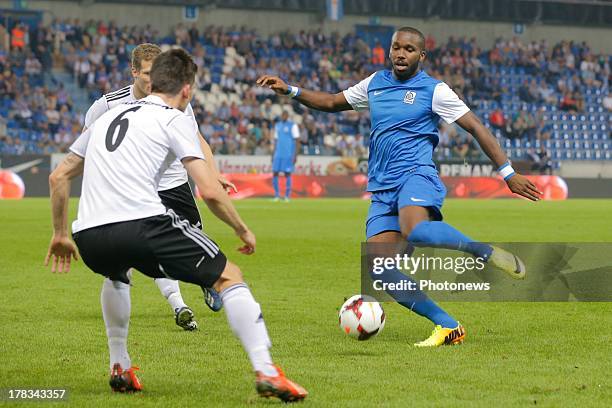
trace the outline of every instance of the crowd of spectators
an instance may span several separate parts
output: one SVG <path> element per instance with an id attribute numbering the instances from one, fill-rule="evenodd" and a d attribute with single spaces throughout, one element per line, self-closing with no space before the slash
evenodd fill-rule
<path id="1" fill-rule="evenodd" d="M 300 126 L 302 147 L 311 154 L 338 154 L 348 156 L 366 156 L 369 142 L 369 114 L 349 111 L 334 115 L 313 111 L 254 85 L 255 79 L 264 74 L 277 74 L 296 86 L 336 93 L 367 77 L 372 71 L 384 67 L 386 52 L 378 41 L 372 48 L 354 33 L 324 35 L 320 29 L 280 32 L 264 38 L 246 27 L 200 27 L 180 24 L 166 36 L 150 26 L 120 27 L 112 22 L 55 19 L 50 25 L 31 28 L 22 45 L 14 45 L 0 54 L 0 93 L 11 125 L 34 131 L 38 135 L 32 149 L 36 152 L 63 151 L 80 130 L 84 106 L 75 107 L 61 84 L 47 87 L 49 73 L 54 61 L 72 75 L 75 84 L 87 92 L 91 101 L 105 93 L 120 88 L 131 81 L 129 63 L 131 51 L 138 43 L 147 42 L 183 46 L 190 51 L 199 67 L 197 86 L 205 94 L 217 89 L 236 98 L 224 101 L 211 110 L 194 99 L 193 106 L 201 131 L 217 154 L 271 154 L 273 142 L 271 128 L 281 112 L 277 104 L 288 104 Z M 448 83 L 470 106 L 477 109 L 482 101 L 502 101 L 513 97 L 523 103 L 555 106 L 572 114 L 585 110 L 583 93 L 586 88 L 608 89 L 610 76 L 610 57 L 596 54 L 586 44 L 563 41 L 550 47 L 546 41 L 525 43 L 516 38 L 495 40 L 490 50 L 482 50 L 474 39 L 451 37 L 441 44 L 431 35 L 425 40 L 429 52 L 425 67 L 429 74 Z M 512 139 L 545 140 L 550 137 L 550 125 L 540 111 L 515 110 L 510 112 L 498 106 L 484 119 L 504 137 Z M 457 126 L 441 124 L 438 158 L 474 159 L 483 154 L 470 136 Z M 506 67 L 520 67 L 526 75 L 514 96 L 509 87 L 497 73 Z M 27 150 L 20 138 L 0 134 L 1 152 L 21 153 Z"/>
<path id="2" fill-rule="evenodd" d="M 52 51 L 54 38 L 48 29 L 41 25 L 28 30 L 25 25 L 19 24 L 12 28 L 9 43 L 6 28 L 0 25 L 0 37 L 2 45 L 0 52 L 0 152 L 10 154 L 39 153 L 51 153 L 59 151 L 65 151 L 81 128 L 81 116 L 74 108 L 71 97 L 62 84 L 46 85 L 53 63 Z M 10 130 L 16 131 L 11 134 Z"/>

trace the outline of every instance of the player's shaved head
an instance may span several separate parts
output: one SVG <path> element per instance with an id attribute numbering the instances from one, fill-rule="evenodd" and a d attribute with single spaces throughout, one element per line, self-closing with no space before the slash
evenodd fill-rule
<path id="1" fill-rule="evenodd" d="M 149 43 L 142 43 L 133 49 L 131 57 L 131 63 L 133 70 L 140 71 L 142 67 L 142 61 L 153 61 L 158 55 L 162 53 L 161 49 L 158 45 Z"/>
<path id="2" fill-rule="evenodd" d="M 151 70 L 151 92 L 169 95 L 177 95 L 186 84 L 192 85 L 195 81 L 195 77 L 198 67 L 188 53 L 182 49 L 174 49 L 161 53 L 154 61 Z"/>
<path id="3" fill-rule="evenodd" d="M 409 33 L 414 35 L 418 37 L 419 41 L 418 45 L 421 49 L 425 49 L 425 37 L 421 31 L 413 27 L 406 26 L 400 28 L 395 32 L 398 33 Z"/>

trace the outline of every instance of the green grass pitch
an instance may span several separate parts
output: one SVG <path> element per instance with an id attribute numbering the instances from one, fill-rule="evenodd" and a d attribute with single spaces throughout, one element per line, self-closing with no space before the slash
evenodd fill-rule
<path id="1" fill-rule="evenodd" d="M 364 406 L 610 406 L 612 399 L 610 374 L 612 311 L 611 303 L 445 303 L 445 307 L 464 324 L 469 334 L 464 345 L 423 350 L 410 346 L 430 334 L 430 323 L 394 304 L 385 304 L 388 320 L 383 334 L 367 342 L 357 342 L 345 336 L 337 326 L 337 309 L 345 297 L 359 292 L 359 245 L 363 237 L 367 202 L 359 200 L 323 200 L 296 200 L 288 204 L 255 199 L 235 203 L 258 238 L 257 253 L 249 258 L 236 252 L 239 242 L 232 232 L 213 217 L 202 205 L 206 231 L 219 242 L 229 258 L 242 268 L 255 296 L 261 304 L 273 343 L 273 356 L 286 372 L 310 391 L 307 406 L 359 407 Z M 53 275 L 42 265 L 51 232 L 49 202 L 45 199 L 28 199 L 20 201 L 0 201 L 0 298 L 2 303 L 0 325 L 0 388 L 69 388 L 69 406 L 271 406 L 280 402 L 257 398 L 247 357 L 229 329 L 223 312 L 215 315 L 205 307 L 198 287 L 182 284 L 183 297 L 195 311 L 201 330 L 194 333 L 184 332 L 175 325 L 169 307 L 150 278 L 135 273 L 129 343 L 133 364 L 140 366 L 144 392 L 138 395 L 113 395 L 107 384 L 107 348 L 98 297 L 102 280 L 79 261 L 69 275 Z M 495 241 L 612 241 L 612 200 L 578 200 L 531 203 L 521 200 L 448 200 L 444 208 L 447 221 L 476 239 Z M 75 214 L 77 200 L 71 201 L 71 216 Z"/>

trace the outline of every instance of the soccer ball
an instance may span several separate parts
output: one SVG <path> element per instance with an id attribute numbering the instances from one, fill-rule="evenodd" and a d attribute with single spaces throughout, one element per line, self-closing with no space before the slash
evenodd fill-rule
<path id="1" fill-rule="evenodd" d="M 361 295 L 354 295 L 347 300 L 341 307 L 339 313 L 339 324 L 341 329 L 349 336 L 361 341 L 367 340 L 381 332 L 385 324 L 385 314 L 381 305 L 372 298 L 367 298 Z"/>

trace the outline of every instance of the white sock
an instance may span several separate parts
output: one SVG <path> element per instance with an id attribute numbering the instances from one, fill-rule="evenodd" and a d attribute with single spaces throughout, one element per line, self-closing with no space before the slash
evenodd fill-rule
<path id="1" fill-rule="evenodd" d="M 119 363 L 123 369 L 129 369 L 131 366 L 131 361 L 127 349 L 127 340 L 131 307 L 130 292 L 130 285 L 124 283 L 119 281 L 112 281 L 106 277 L 103 284 L 101 294 L 101 303 L 108 341 L 110 360 L 110 370 L 115 363 Z"/>
<path id="2" fill-rule="evenodd" d="M 272 364 L 272 360 L 269 350 L 271 344 L 263 318 L 260 306 L 255 300 L 246 284 L 237 284 L 223 290 L 220 294 L 229 324 L 235 334 L 240 340 L 244 348 L 247 353 L 255 371 L 259 371 L 268 376 L 276 376 L 278 373 Z"/>
<path id="3" fill-rule="evenodd" d="M 180 290 L 178 281 L 170 279 L 163 278 L 159 278 L 154 280 L 159 289 L 161 293 L 167 300 L 174 311 L 183 307 L 187 307 L 183 300 Z"/>

